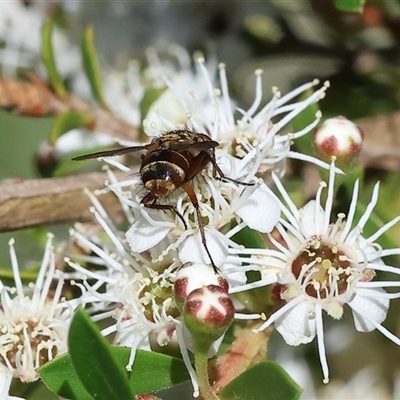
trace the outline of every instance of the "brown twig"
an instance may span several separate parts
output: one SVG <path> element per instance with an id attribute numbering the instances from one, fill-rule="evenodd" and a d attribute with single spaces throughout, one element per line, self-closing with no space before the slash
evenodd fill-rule
<path id="1" fill-rule="evenodd" d="M 19 181 L 12 180 L 0 184 L 0 232 L 4 232 L 42 225 L 47 225 L 64 223 L 83 222 L 92 220 L 92 216 L 89 210 L 91 203 L 88 197 L 84 192 L 85 188 L 92 190 L 104 188 L 104 182 L 107 178 L 106 173 L 89 173 L 89 174 L 60 178 L 43 179 Z M 119 202 L 114 194 L 108 193 L 100 195 L 99 199 L 114 219 L 120 212 Z M 126 177 L 126 173 L 116 173 L 121 178 Z"/>
<path id="2" fill-rule="evenodd" d="M 11 109 L 15 112 L 21 115 L 33 116 L 58 115 L 66 112 L 72 110 L 78 111 L 87 115 L 89 120 L 93 121 L 87 128 L 99 132 L 105 132 L 116 138 L 134 141 L 138 139 L 138 129 L 134 127 L 122 119 L 117 117 L 113 113 L 87 103 L 70 94 L 66 99 L 61 99 L 56 96 L 45 82 L 35 74 L 32 73 L 28 75 L 30 81 L 22 82 L 6 78 L 0 79 L 0 107 Z"/>

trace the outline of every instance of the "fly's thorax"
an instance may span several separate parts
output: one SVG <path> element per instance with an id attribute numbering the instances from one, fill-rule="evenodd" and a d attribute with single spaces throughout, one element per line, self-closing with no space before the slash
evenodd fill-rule
<path id="1" fill-rule="evenodd" d="M 210 141 L 212 140 L 208 135 L 201 133 L 190 131 L 186 129 L 180 129 L 167 132 L 163 135 L 159 137 L 154 139 L 151 143 L 152 147 L 147 150 L 152 151 L 158 149 L 172 149 L 173 144 L 180 143 L 185 144 L 189 147 L 194 144 L 202 142 Z"/>

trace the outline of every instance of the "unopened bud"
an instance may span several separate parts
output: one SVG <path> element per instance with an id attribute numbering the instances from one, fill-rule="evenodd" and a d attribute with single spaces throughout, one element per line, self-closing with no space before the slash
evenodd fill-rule
<path id="1" fill-rule="evenodd" d="M 193 290 L 188 296 L 185 303 L 183 313 L 184 321 L 187 328 L 191 333 L 194 340 L 198 340 L 202 342 L 211 344 L 227 331 L 233 320 L 235 311 L 233 303 L 228 294 L 220 286 L 214 285 L 208 285 L 208 286 Z"/>
<path id="2" fill-rule="evenodd" d="M 41 144 L 39 150 L 35 156 L 35 164 L 38 171 L 42 177 L 51 177 L 55 169 L 58 165 L 59 161 L 59 157 L 55 148 L 55 147 L 46 142 Z"/>
<path id="3" fill-rule="evenodd" d="M 314 132 L 314 144 L 317 154 L 325 161 L 330 162 L 332 156 L 336 157 L 338 167 L 339 166 L 348 164 L 355 161 L 361 150 L 364 134 L 358 126 L 349 120 L 342 116 L 339 116 L 334 118 L 328 119 Z"/>
<path id="4" fill-rule="evenodd" d="M 185 301 L 190 293 L 196 289 L 202 288 L 209 285 L 214 285 L 218 286 L 226 293 L 228 293 L 229 286 L 227 281 L 221 275 L 217 274 L 211 266 L 199 263 L 190 263 L 190 262 L 182 265 L 178 271 L 176 277 L 174 284 L 174 290 L 176 305 L 182 310 Z"/>

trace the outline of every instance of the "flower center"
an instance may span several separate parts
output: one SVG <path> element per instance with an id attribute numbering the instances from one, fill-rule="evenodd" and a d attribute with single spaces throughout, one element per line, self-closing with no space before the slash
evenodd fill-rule
<path id="1" fill-rule="evenodd" d="M 130 288 L 128 290 L 126 294 L 126 302 L 128 305 L 134 303 L 137 307 L 139 306 L 144 316 L 148 321 L 155 322 L 161 316 L 174 318 L 179 316 L 180 314 L 175 302 L 173 293 L 174 285 L 170 277 L 166 275 L 152 271 L 151 276 L 144 276 L 140 273 L 135 274 L 134 278 L 128 284 Z"/>
<path id="2" fill-rule="evenodd" d="M 352 272 L 351 263 L 346 255 L 343 251 L 339 250 L 335 243 L 324 243 L 319 239 L 315 238 L 309 241 L 292 263 L 292 272 L 296 278 L 301 284 L 308 295 L 312 297 L 323 299 L 329 296 L 336 296 L 345 292 L 352 278 Z"/>
<path id="3" fill-rule="evenodd" d="M 176 305 L 174 300 L 170 299 L 174 299 L 173 286 L 163 287 L 159 286 L 157 283 L 153 283 L 146 287 L 145 287 L 139 296 L 141 296 L 141 302 L 144 307 L 144 313 L 147 319 L 153 322 L 157 322 L 154 319 L 154 314 L 164 314 L 165 311 L 168 316 L 175 318 L 181 314 L 180 313 Z"/>
<path id="4" fill-rule="evenodd" d="M 13 368 L 17 369 L 19 368 L 17 360 L 19 358 L 26 368 L 36 368 L 52 359 L 58 354 L 58 348 L 54 339 L 59 335 L 47 326 L 50 322 L 42 321 L 31 317 L 27 318 L 21 317 L 13 322 L 3 323 L 0 327 L 0 362 L 6 365 L 6 358 Z"/>

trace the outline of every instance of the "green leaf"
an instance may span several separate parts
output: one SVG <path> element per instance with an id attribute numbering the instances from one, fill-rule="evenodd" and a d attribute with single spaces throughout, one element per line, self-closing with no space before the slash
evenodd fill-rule
<path id="1" fill-rule="evenodd" d="M 130 388 L 133 396 L 143 393 L 148 393 L 158 391 L 189 380 L 189 375 L 182 360 L 163 354 L 141 350 L 137 350 L 132 373 L 128 374 Z M 93 397 L 89 394 L 90 390 L 86 390 L 73 366 L 70 354 L 65 354 L 46 364 L 39 370 L 40 376 L 47 387 L 61 397 L 74 400 L 84 400 Z M 130 348 L 114 346 L 110 346 L 107 350 L 112 355 L 118 366 L 119 370 L 124 370 L 128 362 L 130 354 Z M 85 366 L 89 372 L 94 374 L 99 365 L 96 355 L 92 355 L 87 360 L 81 361 Z M 113 371 L 114 365 L 104 364 L 100 364 L 104 374 L 112 375 Z M 89 339 L 85 337 L 83 340 L 86 343 Z M 82 336 L 88 332 L 81 331 Z M 113 398 L 124 398 L 122 397 L 110 397 Z M 93 377 L 93 380 L 100 379 Z"/>
<path id="2" fill-rule="evenodd" d="M 65 177 L 74 174 L 80 170 L 85 166 L 70 159 L 75 156 L 75 153 L 71 153 L 66 156 L 61 158 L 58 162 L 56 167 L 55 168 L 52 172 L 51 177 L 56 178 Z"/>
<path id="3" fill-rule="evenodd" d="M 106 110 L 110 110 L 105 100 L 103 92 L 103 87 L 101 74 L 97 54 L 94 43 L 94 29 L 93 25 L 89 25 L 86 29 L 82 38 L 81 42 L 81 46 L 83 59 L 83 63 L 85 71 L 90 83 L 91 87 L 92 94 L 101 107 Z"/>
<path id="4" fill-rule="evenodd" d="M 129 386 L 127 373 L 123 366 L 119 363 L 106 340 L 102 337 L 97 326 L 91 321 L 89 315 L 81 309 L 78 309 L 71 323 L 68 340 L 68 345 L 73 366 L 79 378 L 91 396 L 99 400 L 120 399 L 131 399 L 133 396 Z"/>
<path id="5" fill-rule="evenodd" d="M 66 89 L 62 78 L 57 69 L 54 57 L 52 38 L 54 23 L 52 17 L 48 17 L 45 21 L 42 27 L 42 46 L 41 53 L 42 59 L 47 71 L 49 82 L 56 93 L 62 98 L 67 97 L 68 93 Z"/>
<path id="6" fill-rule="evenodd" d="M 48 388 L 59 396 L 66 399 L 81 400 L 92 399 L 92 397 L 85 388 L 79 378 L 75 371 L 69 354 L 66 354 L 55 358 L 53 361 L 47 363 L 39 369 L 40 378 Z"/>
<path id="7" fill-rule="evenodd" d="M 294 400 L 299 398 L 302 390 L 289 376 L 284 369 L 274 362 L 268 361 L 258 364 L 247 370 L 221 390 L 218 394 L 222 400 Z"/>
<path id="8" fill-rule="evenodd" d="M 83 164 L 70 159 L 76 156 L 74 154 L 81 155 L 82 153 L 80 150 L 79 154 L 74 152 L 69 154 L 66 156 L 61 158 L 52 172 L 51 177 L 56 178 L 65 177 L 73 174 L 79 171 L 91 162 L 85 160 Z M 89 160 L 92 161 L 94 160 Z"/>
<path id="9" fill-rule="evenodd" d="M 242 229 L 232 237 L 232 240 L 239 244 L 244 246 L 247 248 L 253 248 L 264 249 L 267 247 L 264 239 L 261 233 L 248 227 Z"/>
<path id="10" fill-rule="evenodd" d="M 67 132 L 73 129 L 80 127 L 85 127 L 89 128 L 93 126 L 95 121 L 91 115 L 74 110 L 71 110 L 57 116 L 52 127 L 49 138 L 49 143 L 54 145 L 57 139 Z"/>
<path id="11" fill-rule="evenodd" d="M 163 354 L 141 350 L 137 350 L 136 356 L 133 368 L 133 372 L 129 375 L 129 383 L 134 396 L 138 394 L 145 393 L 155 392 L 189 380 L 189 376 L 185 366 L 182 360 Z M 65 354 L 42 366 L 39 371 L 42 380 L 48 388 L 61 397 L 69 399 L 78 400 L 91 399 L 90 395 L 83 385 L 75 371 L 69 354 Z M 128 362 L 131 348 L 112 346 L 110 351 L 114 356 L 121 368 L 125 368 Z"/>
<path id="12" fill-rule="evenodd" d="M 133 370 L 130 381 L 131 387 L 134 394 L 146 393 L 158 391 L 186 381 L 190 379 L 188 372 L 182 360 L 163 354 L 141 350 L 138 350 L 136 354 Z M 130 349 L 118 347 L 113 348 L 120 352 L 124 351 L 125 357 L 125 366 L 129 357 Z"/>
<path id="13" fill-rule="evenodd" d="M 334 0 L 334 1 L 336 8 L 342 11 L 362 13 L 363 12 L 363 8 L 366 0 Z"/>
<path id="14" fill-rule="evenodd" d="M 164 87 L 160 88 L 148 88 L 145 92 L 140 103 L 141 120 L 145 119 L 152 105 L 162 94 L 167 88 L 168 87 Z"/>

